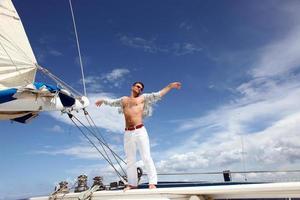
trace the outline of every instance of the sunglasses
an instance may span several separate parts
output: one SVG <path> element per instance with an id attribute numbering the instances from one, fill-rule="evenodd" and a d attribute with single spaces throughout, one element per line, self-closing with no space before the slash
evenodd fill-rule
<path id="1" fill-rule="evenodd" d="M 139 85 L 136 85 L 134 86 L 138 88 L 142 91 L 143 89 L 144 88 Z"/>

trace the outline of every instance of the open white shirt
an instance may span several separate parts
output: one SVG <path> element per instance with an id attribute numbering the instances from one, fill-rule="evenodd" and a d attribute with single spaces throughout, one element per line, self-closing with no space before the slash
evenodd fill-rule
<path id="1" fill-rule="evenodd" d="M 148 93 L 142 94 L 142 97 L 144 97 L 144 104 L 143 117 L 147 117 L 152 115 L 153 109 L 152 107 L 154 103 L 161 99 L 161 97 L 160 92 L 154 92 L 152 93 Z M 118 108 L 119 113 L 123 113 L 122 99 L 125 97 L 120 97 L 122 98 L 114 99 L 106 99 L 102 102 L 106 105 L 112 106 L 114 107 L 118 107 L 119 109 Z"/>

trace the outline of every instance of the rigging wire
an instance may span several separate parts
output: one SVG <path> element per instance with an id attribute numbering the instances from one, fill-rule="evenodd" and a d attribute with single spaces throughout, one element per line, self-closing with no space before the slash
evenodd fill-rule
<path id="1" fill-rule="evenodd" d="M 82 134 L 92 145 L 101 155 L 110 165 L 114 170 L 119 178 L 125 183 L 126 182 L 123 177 L 121 173 L 117 170 L 113 163 L 106 157 L 105 156 L 99 149 L 95 144 L 79 126 L 73 119 L 73 118 L 83 126 L 90 132 L 92 131 L 90 130 L 76 117 L 72 114 L 67 112 L 68 115 L 71 120 L 75 126 L 79 129 Z"/>
<path id="2" fill-rule="evenodd" d="M 127 163 L 117 154 L 111 149 L 100 132 L 97 128 L 96 129 L 95 123 L 94 126 L 90 123 L 90 121 L 91 120 L 94 124 L 92 119 L 86 110 L 84 110 L 84 113 L 87 120 L 91 128 L 92 127 L 93 127 L 94 133 L 92 133 L 93 135 L 99 142 L 106 155 L 109 159 L 111 162 L 110 158 L 107 153 L 103 145 L 108 149 L 113 156 L 121 170 L 122 170 L 125 175 L 126 173 L 122 166 L 120 162 L 121 161 L 125 164 Z M 101 139 L 96 135 L 98 133 L 100 135 Z M 87 118 L 87 114 L 90 118 L 90 119 Z"/>
<path id="3" fill-rule="evenodd" d="M 108 159 L 112 162 L 104 147 L 105 146 L 109 149 L 112 154 L 117 162 L 117 163 L 123 172 L 125 174 L 126 174 L 125 170 L 124 170 L 119 161 L 115 156 L 114 154 L 116 153 L 108 146 L 107 142 L 103 140 L 104 139 L 100 133 L 100 137 L 101 135 L 102 140 L 95 134 L 98 133 L 94 130 L 98 130 L 96 129 L 92 126 L 92 125 L 89 120 L 86 116 L 85 114 L 85 116 L 86 118 L 90 126 L 94 128 L 92 129 L 93 131 L 91 131 L 91 133 L 99 142 Z M 88 111 L 84 111 L 85 113 L 86 114 L 87 112 Z"/>
<path id="4" fill-rule="evenodd" d="M 242 150 L 241 155 L 242 153 L 242 158 L 243 170 L 246 171 L 246 167 L 245 154 L 246 154 L 244 146 L 244 139 L 242 133 L 241 135 L 241 146 Z M 244 177 L 245 181 L 247 181 L 247 175 L 245 172 Z"/>
<path id="5" fill-rule="evenodd" d="M 86 127 L 84 128 L 88 130 L 87 131 L 93 135 L 99 142 L 101 145 L 101 146 L 103 145 L 108 148 L 113 155 L 117 155 L 119 159 L 121 159 L 126 165 L 125 161 L 124 161 L 110 148 L 108 144 L 104 142 L 98 137 L 97 136 L 94 132 L 89 129 L 88 128 L 88 127 L 83 124 L 77 117 L 73 115 L 74 118 L 84 127 Z M 126 173 L 119 162 L 116 158 L 115 156 L 116 161 L 117 161 L 119 166 L 122 170 L 124 173 L 125 175 Z M 108 155 L 106 156 L 108 156 L 108 160 L 110 160 L 111 161 Z"/>
<path id="6" fill-rule="evenodd" d="M 79 41 L 78 36 L 76 25 L 73 9 L 71 0 L 69 0 L 69 3 L 72 16 L 73 23 L 75 35 L 77 44 L 77 48 L 79 56 L 79 58 L 81 69 L 82 78 L 84 93 L 85 96 L 87 96 L 86 88 L 85 83 L 85 79 L 83 67 L 82 58 L 81 54 Z"/>
<path id="7" fill-rule="evenodd" d="M 83 132 L 74 121 L 72 118 L 76 119 L 80 124 L 88 130 L 99 142 L 104 152 L 104 155 L 97 147 L 87 136 L 88 135 L 84 135 L 89 141 L 97 150 L 102 156 L 113 168 L 119 177 L 123 180 L 123 178 L 118 170 L 114 166 L 112 161 L 105 148 L 106 147 L 110 152 L 113 156 L 118 165 L 125 175 L 126 173 L 122 166 L 120 162 L 121 161 L 126 164 L 126 162 L 117 154 L 110 148 L 108 144 L 103 137 L 95 124 L 95 123 L 89 114 L 85 109 L 83 109 L 85 117 L 87 121 L 92 129 L 92 130 L 87 127 L 77 118 L 73 115 L 69 113 L 68 114 L 73 123 L 75 124 L 80 131 L 84 134 Z M 72 4 L 72 0 L 69 0 L 69 2 L 72 18 L 73 24 L 76 40 L 79 59 L 81 70 L 83 87 L 84 91 L 84 95 L 87 96 L 84 72 L 82 59 L 80 47 L 79 40 L 74 13 Z M 56 80 L 59 79 L 53 75 L 52 77 Z M 100 135 L 101 139 L 97 136 L 97 132 Z M 70 87 L 68 88 L 70 88 L 74 88 Z"/>
<path id="8" fill-rule="evenodd" d="M 95 131 L 96 129 L 101 138 L 104 142 L 104 146 L 105 144 L 107 148 L 110 148 L 109 149 L 113 155 L 117 157 L 116 159 L 115 157 L 116 161 L 118 159 L 117 158 L 124 163 L 125 164 L 127 163 L 116 153 L 108 146 L 108 144 L 97 127 L 94 121 L 87 111 L 84 108 L 84 112 L 86 112 L 86 114 L 89 118 L 90 119 L 87 118 L 88 123 L 89 121 L 90 126 L 94 127 Z M 90 124 L 89 119 L 91 120 L 93 124 L 93 125 Z"/>

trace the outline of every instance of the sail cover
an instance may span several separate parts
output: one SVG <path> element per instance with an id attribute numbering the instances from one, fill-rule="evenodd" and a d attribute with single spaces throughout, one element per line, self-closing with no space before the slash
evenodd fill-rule
<path id="1" fill-rule="evenodd" d="M 37 63 L 34 55 L 25 32 L 22 23 L 18 14 L 11 0 L 0 0 L 0 90 L 2 89 L 14 87 L 23 86 L 34 82 L 37 67 L 36 63 Z"/>

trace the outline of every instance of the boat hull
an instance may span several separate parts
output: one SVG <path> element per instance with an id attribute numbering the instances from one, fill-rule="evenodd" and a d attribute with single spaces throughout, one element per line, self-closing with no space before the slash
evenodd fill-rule
<path id="1" fill-rule="evenodd" d="M 60 194 L 58 195 L 52 196 L 52 199 L 60 200 L 64 199 L 65 200 L 86 199 L 90 196 L 90 200 L 135 200 L 139 199 L 148 200 L 182 200 L 217 199 L 245 199 L 270 198 L 274 199 L 279 198 L 300 198 L 300 182 L 288 182 L 284 183 L 261 183 L 257 184 L 215 185 L 204 186 L 186 187 L 167 188 L 149 189 L 140 189 L 130 190 L 125 192 L 121 190 L 115 191 L 100 191 L 92 193 L 85 192 L 79 193 Z M 49 196 L 42 197 L 38 197 L 30 198 L 30 200 L 49 200 Z"/>

